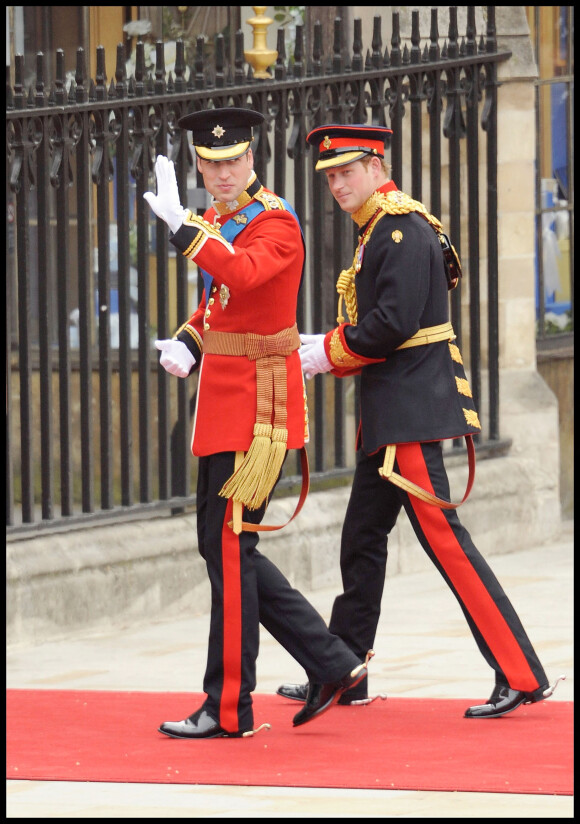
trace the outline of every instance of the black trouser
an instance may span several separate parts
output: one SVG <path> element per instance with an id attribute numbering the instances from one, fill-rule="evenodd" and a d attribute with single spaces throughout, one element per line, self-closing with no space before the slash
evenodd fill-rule
<path id="1" fill-rule="evenodd" d="M 257 550 L 259 535 L 245 531 L 237 536 L 228 525 L 232 518 L 232 502 L 220 496 L 219 491 L 234 469 L 235 452 L 226 452 L 199 459 L 197 498 L 197 523 L 199 550 L 206 563 L 211 586 L 211 613 L 207 665 L 203 686 L 206 696 L 205 708 L 229 732 L 252 729 L 253 723 L 251 691 L 256 687 L 256 662 L 259 645 L 259 622 L 302 665 L 312 680 L 323 683 L 337 681 L 359 664 L 359 660 L 341 639 L 330 633 L 324 620 L 299 591 L 293 588 L 275 565 Z M 254 512 L 244 511 L 244 520 L 259 523 L 263 518 L 265 507 Z"/>
<path id="2" fill-rule="evenodd" d="M 409 495 L 379 475 L 377 470 L 383 465 L 385 449 L 369 456 L 359 449 L 350 498 L 343 527 L 341 546 L 341 566 L 343 593 L 335 599 L 329 629 L 344 639 L 359 658 L 374 644 L 379 617 L 387 562 L 387 538 L 404 506 L 418 540 L 443 577 L 460 604 L 481 653 L 495 672 L 496 683 L 529 692 L 548 686 L 547 677 L 516 613 L 500 584 L 460 521 L 456 510 L 444 510 Z M 440 442 L 397 445 L 395 470 L 405 478 L 449 501 L 449 486 Z"/>

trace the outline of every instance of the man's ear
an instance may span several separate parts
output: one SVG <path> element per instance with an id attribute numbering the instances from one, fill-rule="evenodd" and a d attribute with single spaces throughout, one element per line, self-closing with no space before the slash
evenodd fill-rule
<path id="1" fill-rule="evenodd" d="M 197 169 L 200 173 L 204 173 L 202 171 L 201 162 L 199 156 L 196 156 L 196 159 Z"/>
<path id="2" fill-rule="evenodd" d="M 377 155 L 373 155 L 371 158 L 371 163 L 373 170 L 376 174 L 380 173 L 382 169 L 382 165 L 381 160 Z"/>

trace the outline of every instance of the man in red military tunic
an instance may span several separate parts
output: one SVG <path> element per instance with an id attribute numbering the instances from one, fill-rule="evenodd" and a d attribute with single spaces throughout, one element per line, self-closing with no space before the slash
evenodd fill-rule
<path id="1" fill-rule="evenodd" d="M 205 288 L 199 307 L 171 340 L 156 341 L 162 367 L 182 379 L 199 368 L 199 376 L 192 445 L 193 454 L 199 457 L 197 497 L 197 524 L 199 551 L 206 562 L 212 595 L 208 656 L 203 686 L 206 695 L 204 704 L 183 721 L 164 722 L 159 730 L 170 737 L 194 739 L 253 735 L 252 692 L 255 688 L 260 623 L 303 665 L 310 678 L 306 705 L 293 719 L 294 726 L 300 726 L 330 708 L 345 690 L 366 677 L 368 658 L 363 664 L 341 639 L 330 633 L 322 618 L 299 592 L 293 589 L 277 567 L 258 551 L 258 531 L 271 493 L 277 481 L 288 449 L 303 449 L 307 433 L 307 413 L 296 323 L 297 300 L 304 260 L 304 247 L 298 219 L 288 203 L 262 186 L 253 170 L 252 129 L 265 119 L 257 112 L 232 107 L 192 113 L 181 118 L 178 125 L 192 132 L 198 168 L 214 201 L 202 219 L 181 205 L 173 164 L 164 155 L 156 159 L 157 193 L 144 194 L 154 213 L 169 225 L 173 245 L 200 268 Z"/>
<path id="2" fill-rule="evenodd" d="M 360 428 L 357 441 L 357 462 L 341 540 L 342 593 L 336 598 L 329 626 L 362 658 L 366 649 L 373 645 L 380 612 L 387 558 L 387 539 L 403 507 L 419 541 L 458 600 L 481 653 L 494 672 L 495 686 L 488 703 L 467 708 L 467 718 L 491 718 L 511 712 L 523 703 L 541 701 L 554 691 L 507 595 L 457 517 L 456 504 L 450 502 L 441 441 L 465 436 L 473 469 L 473 437 L 481 428 L 449 318 L 448 293 L 461 273 L 459 261 L 438 220 L 419 203 L 398 190 L 384 161 L 385 142 L 392 131 L 383 127 L 335 124 L 315 128 L 306 139 L 319 153 L 316 168 L 325 172 L 332 195 L 359 226 L 359 240 L 352 266 L 338 277 L 339 325 L 325 334 L 302 336 L 300 355 L 306 378 L 329 371 L 339 377 L 360 373 Z M 340 703 L 368 702 L 368 678 L 342 696 Z M 305 684 L 280 686 L 279 694 L 301 701 L 306 697 Z"/>

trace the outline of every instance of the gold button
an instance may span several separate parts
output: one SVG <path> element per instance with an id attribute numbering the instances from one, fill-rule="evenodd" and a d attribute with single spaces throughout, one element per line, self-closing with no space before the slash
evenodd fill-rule
<path id="1" fill-rule="evenodd" d="M 215 299 L 214 298 L 210 298 L 208 302 L 208 305 L 213 305 L 215 303 Z"/>
<path id="2" fill-rule="evenodd" d="M 205 323 L 204 326 L 204 331 L 206 331 L 210 329 L 210 325 L 207 323 Z"/>

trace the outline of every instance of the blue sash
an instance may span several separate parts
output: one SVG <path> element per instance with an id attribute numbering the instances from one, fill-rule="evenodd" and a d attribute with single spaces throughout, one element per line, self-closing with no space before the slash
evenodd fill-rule
<path id="1" fill-rule="evenodd" d="M 239 222 L 231 218 L 220 228 L 221 234 L 231 244 L 241 231 L 246 228 L 253 219 L 265 209 L 264 205 L 260 201 L 254 200 L 246 207 L 236 214 L 238 215 L 245 215 L 248 219 L 244 222 Z M 200 268 L 205 290 L 206 300 L 208 300 L 211 293 L 211 289 L 213 278 L 208 272 Z M 295 211 L 289 203 L 283 198 L 279 198 L 286 210 L 291 213 L 297 222 L 302 233 L 299 220 Z"/>

